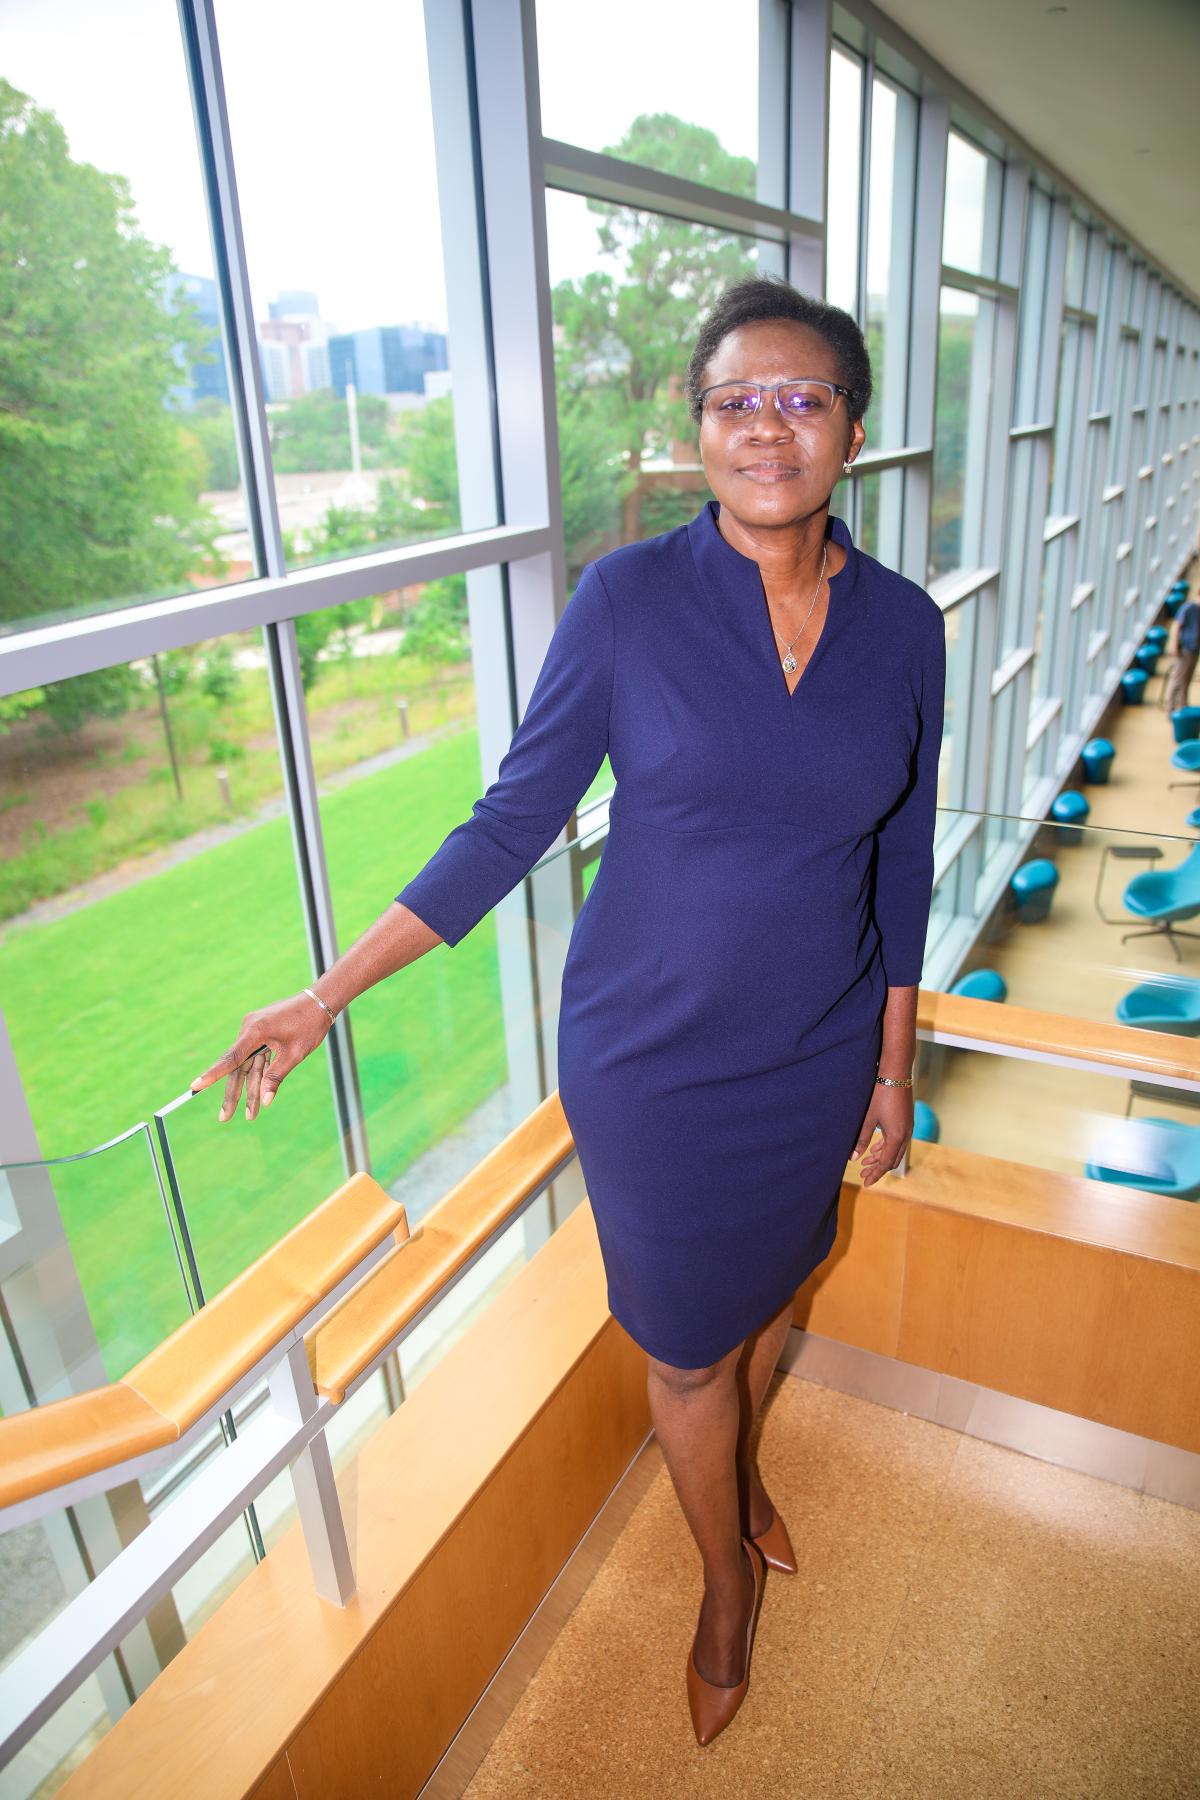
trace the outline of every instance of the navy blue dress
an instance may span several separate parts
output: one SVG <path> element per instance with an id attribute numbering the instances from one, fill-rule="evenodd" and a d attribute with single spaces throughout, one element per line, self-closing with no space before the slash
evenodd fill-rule
<path id="1" fill-rule="evenodd" d="M 596 1221 L 612 1313 L 647 1353 L 681 1369 L 711 1365 L 779 1309 L 833 1246 L 841 1181 L 872 1094 L 887 987 L 919 983 L 932 888 L 934 824 L 945 683 L 945 619 L 926 592 L 855 548 L 841 519 L 829 526 L 848 558 L 830 582 L 827 621 L 796 689 L 789 694 L 757 564 L 724 541 L 710 501 L 691 524 L 607 554 L 588 566 L 556 627 L 522 721 L 489 789 L 397 898 L 453 946 L 528 872 L 557 836 L 608 753 L 616 781 L 601 864 L 573 927 L 564 969 L 558 1035 L 559 1091 Z"/>

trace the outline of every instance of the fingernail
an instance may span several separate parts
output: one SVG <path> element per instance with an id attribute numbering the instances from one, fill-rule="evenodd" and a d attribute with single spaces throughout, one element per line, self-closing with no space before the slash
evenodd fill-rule
<path id="1" fill-rule="evenodd" d="M 269 1105 L 274 1096 L 274 1090 L 263 1093 L 261 1100 L 261 1105 L 265 1107 Z"/>
<path id="2" fill-rule="evenodd" d="M 223 1104 L 218 1113 L 219 1122 L 223 1122 L 227 1119 L 228 1115 L 226 1107 Z"/>

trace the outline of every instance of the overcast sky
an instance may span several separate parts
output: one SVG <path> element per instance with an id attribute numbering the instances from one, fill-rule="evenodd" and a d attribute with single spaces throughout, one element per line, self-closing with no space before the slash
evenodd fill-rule
<path id="1" fill-rule="evenodd" d="M 324 316 L 340 329 L 412 320 L 444 326 L 445 304 L 421 0 L 216 0 L 253 300 L 260 317 L 280 287 L 316 290 Z M 127 176 L 143 231 L 169 246 L 184 272 L 212 275 L 212 256 L 175 4 L 168 0 L 0 0 L 0 73 L 59 115 L 75 158 Z M 595 11 L 573 0 L 540 0 L 538 17 L 544 131 L 594 149 L 617 140 L 640 111 L 669 111 L 714 128 L 729 151 L 754 157 L 757 146 L 757 0 L 609 0 Z M 552 276 L 576 275 L 595 265 L 595 220 L 579 202 L 552 206 Z"/>

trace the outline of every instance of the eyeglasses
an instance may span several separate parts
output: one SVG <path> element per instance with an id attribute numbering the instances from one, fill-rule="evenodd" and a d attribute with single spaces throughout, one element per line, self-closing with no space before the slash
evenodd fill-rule
<path id="1" fill-rule="evenodd" d="M 748 382 L 726 382 L 703 390 L 699 397 L 702 410 L 717 424 L 728 427 L 752 418 L 760 413 L 766 394 L 773 394 L 780 416 L 788 423 L 821 420 L 833 412 L 840 394 L 850 401 L 854 390 L 822 379 L 796 378 L 771 384 Z"/>

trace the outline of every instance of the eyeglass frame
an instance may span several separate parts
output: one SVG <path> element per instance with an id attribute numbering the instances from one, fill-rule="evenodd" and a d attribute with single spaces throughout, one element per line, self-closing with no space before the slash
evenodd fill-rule
<path id="1" fill-rule="evenodd" d="M 735 386 L 754 389 L 758 395 L 758 403 L 751 414 L 742 416 L 743 423 L 746 417 L 753 419 L 762 415 L 764 396 L 768 393 L 773 394 L 777 412 L 786 423 L 795 424 L 800 415 L 791 418 L 784 412 L 779 400 L 779 391 L 781 387 L 797 385 L 802 382 L 829 388 L 835 397 L 829 408 L 831 415 L 838 394 L 844 395 L 848 403 L 854 398 L 854 390 L 823 378 L 792 377 L 768 385 L 748 380 L 732 380 L 711 386 L 701 391 L 697 397 L 698 405 L 703 416 L 707 412 L 706 403 L 708 395 L 721 389 Z"/>

